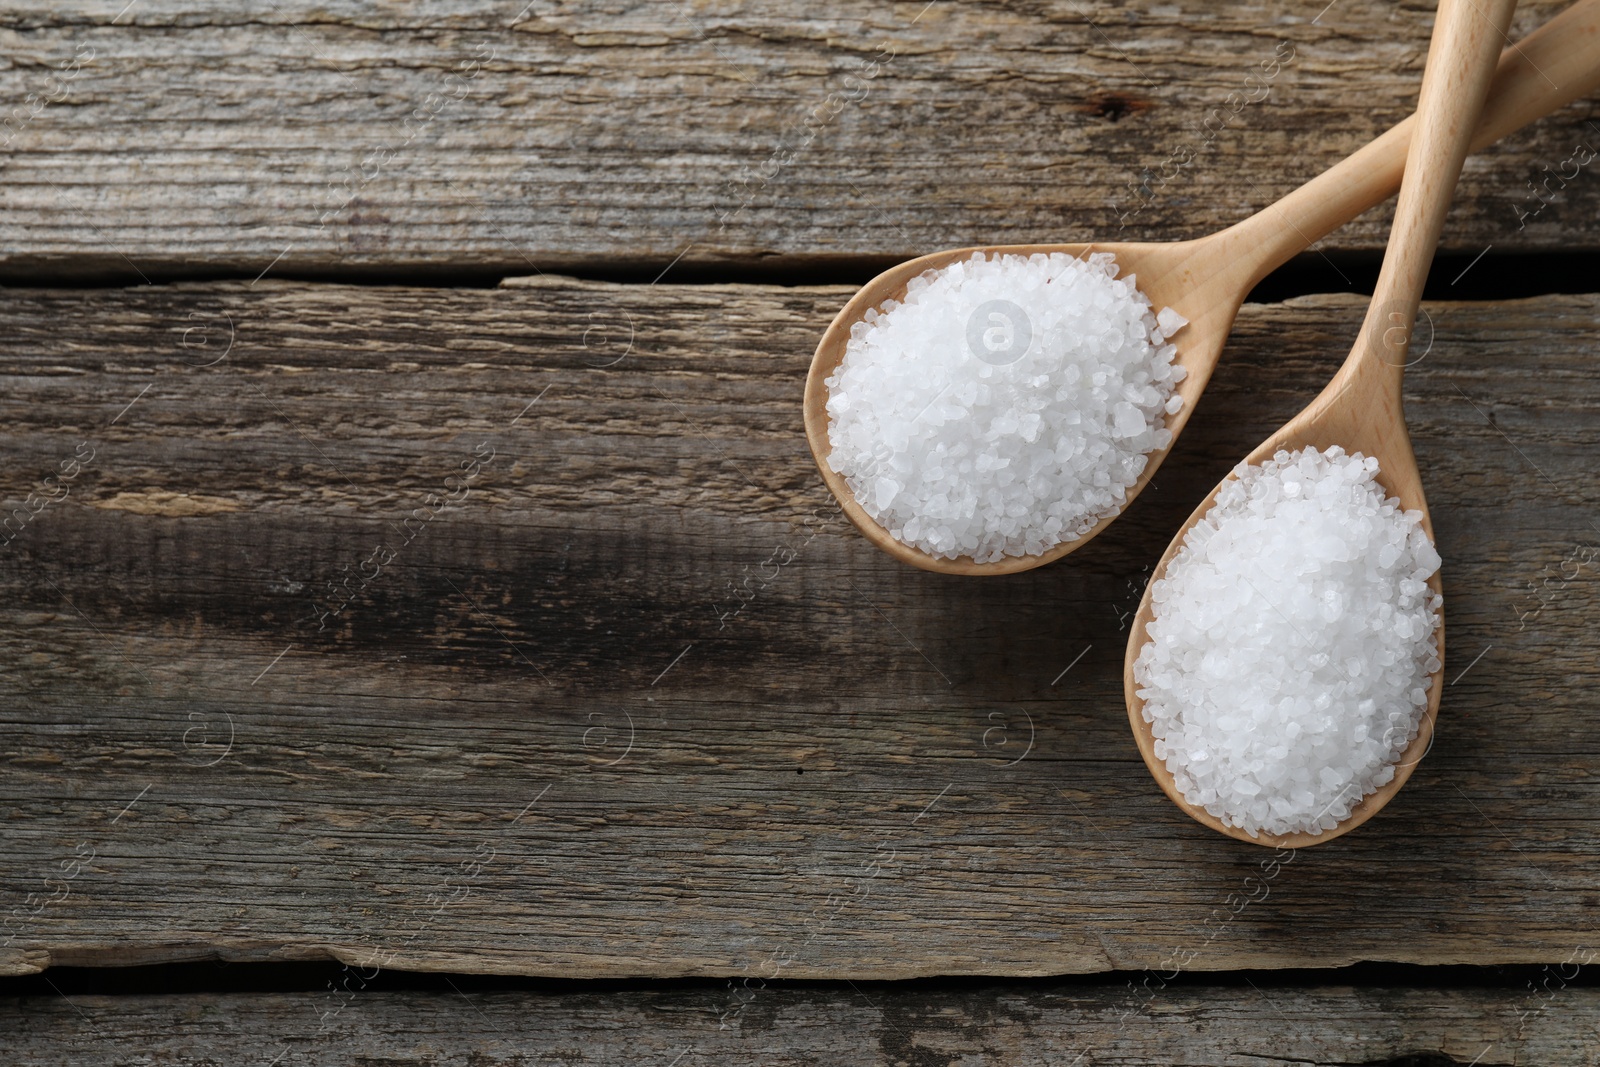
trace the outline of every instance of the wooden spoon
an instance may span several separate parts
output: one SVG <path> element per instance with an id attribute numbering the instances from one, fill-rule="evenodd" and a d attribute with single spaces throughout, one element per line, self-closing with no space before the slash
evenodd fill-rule
<path id="1" fill-rule="evenodd" d="M 1114 243 L 992 246 L 941 251 L 900 264 L 867 283 L 841 310 L 822 337 L 809 369 L 804 398 L 804 419 L 809 445 L 826 483 L 853 523 L 873 544 L 901 560 L 923 569 L 952 574 L 999 575 L 1031 569 L 1071 553 L 1105 528 L 1117 515 L 1107 516 L 1078 539 L 1058 545 L 1044 553 L 979 564 L 969 556 L 944 560 L 896 540 L 856 502 L 845 479 L 830 469 L 826 381 L 843 358 L 851 327 L 871 309 L 904 297 L 908 282 L 922 273 L 982 251 L 990 253 L 1114 253 L 1123 275 L 1133 273 L 1156 310 L 1169 305 L 1190 321 L 1177 336 L 1178 362 L 1188 373 L 1176 391 L 1183 406 L 1165 422 L 1176 441 L 1212 374 L 1237 311 L 1253 287 L 1265 276 L 1322 237 L 1391 196 L 1399 186 L 1415 124 L 1414 115 L 1281 200 L 1222 232 L 1197 240 L 1167 243 Z M 1492 83 L 1491 102 L 1483 112 L 1470 144 L 1476 151 L 1600 86 L 1600 0 L 1581 0 L 1502 55 Z M 1140 477 L 1127 493 L 1128 503 L 1146 486 L 1170 449 L 1152 452 Z"/>
<path id="2" fill-rule="evenodd" d="M 1494 61 L 1516 0 L 1440 0 L 1389 244 L 1369 309 L 1350 355 L 1328 386 L 1310 405 L 1246 458 L 1246 464 L 1262 464 L 1278 451 L 1338 446 L 1379 459 L 1378 483 L 1407 510 L 1421 510 L 1423 530 L 1434 539 L 1421 481 L 1404 422 L 1401 387 L 1410 334 L 1431 261 L 1491 78 Z M 1418 734 L 1399 761 L 1392 781 L 1364 798 L 1340 824 L 1319 834 L 1249 835 L 1184 800 L 1163 760 L 1155 756 L 1152 726 L 1146 722 L 1133 671 L 1152 617 L 1152 592 L 1190 531 L 1211 507 L 1221 485 L 1194 511 L 1161 560 L 1145 592 L 1132 628 L 1125 663 L 1125 695 L 1130 722 L 1145 762 L 1170 799 L 1199 822 L 1232 837 L 1275 847 L 1300 847 L 1330 840 L 1360 825 L 1382 808 L 1406 781 L 1430 741 L 1441 694 L 1442 667 L 1433 673 L 1428 703 Z M 1442 617 L 1437 634 L 1440 661 L 1445 653 Z M 1441 585 L 1437 571 L 1428 582 L 1437 594 Z"/>

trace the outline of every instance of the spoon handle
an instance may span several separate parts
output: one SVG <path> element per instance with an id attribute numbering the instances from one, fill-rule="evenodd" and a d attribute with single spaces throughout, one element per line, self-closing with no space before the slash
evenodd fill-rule
<path id="1" fill-rule="evenodd" d="M 1417 118 L 1414 114 L 1307 183 L 1218 236 L 1228 242 L 1239 277 L 1232 282 L 1238 292 L 1248 292 L 1261 279 L 1318 240 L 1392 196 L 1400 186 Z M 1600 88 L 1600 0 L 1580 0 L 1502 53 L 1471 143 L 1471 151 L 1478 151 L 1526 125 Z M 1479 0 L 1484 16 L 1491 10 Z"/>
<path id="2" fill-rule="evenodd" d="M 1485 100 L 1516 0 L 1440 0 L 1419 96 L 1416 120 L 1387 249 L 1362 330 L 1366 345 L 1358 345 L 1353 356 L 1385 370 L 1397 395 L 1411 330 L 1446 215 Z"/>

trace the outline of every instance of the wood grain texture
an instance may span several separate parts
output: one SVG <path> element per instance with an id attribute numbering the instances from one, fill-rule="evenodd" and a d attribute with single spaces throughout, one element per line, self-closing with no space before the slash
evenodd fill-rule
<path id="1" fill-rule="evenodd" d="M 0 280 L 275 273 L 281 277 L 426 269 L 483 272 L 634 270 L 649 278 L 672 261 L 776 270 L 841 261 L 886 263 L 941 248 L 990 243 L 1171 239 L 1203 235 L 1263 207 L 1404 117 L 1413 108 L 1432 17 L 1431 4 L 1323 6 L 1278 0 L 1222 5 L 1037 1 L 1006 7 L 916 0 L 875 9 L 774 3 L 576 4 L 550 0 L 473 5 L 431 0 L 387 4 L 294 0 L 237 13 L 193 0 L 162 5 L 28 0 L 0 16 L 1 69 Z M 1469 161 L 1443 242 L 1455 252 L 1600 249 L 1597 103 L 1580 101 Z M 1331 237 L 1326 248 L 1381 250 L 1389 215 L 1380 209 Z M 1560 0 L 1521 4 L 1512 36 L 1522 36 L 1561 8 Z"/>
<path id="2" fill-rule="evenodd" d="M 1551 976 L 1549 991 L 1247 986 L 1180 988 L 1131 1015 L 1123 986 L 993 986 L 962 990 L 776 987 L 549 994 L 502 992 L 366 993 L 344 1002 L 326 993 L 44 998 L 0 1000 L 0 1022 L 8 1037 L 8 1061 L 20 1067 L 110 1062 L 152 1065 L 215 1063 L 347 1064 L 507 1065 L 633 1063 L 668 1065 L 817 1064 L 941 1067 L 976 1062 L 1014 1067 L 1052 1067 L 1066 1063 L 1182 1067 L 1263 1067 L 1285 1063 L 1322 1067 L 1369 1064 L 1588 1065 L 1598 1063 L 1593 1035 L 1600 1022 L 1600 994 L 1589 988 L 1567 988 Z M 743 1012 L 729 1018 L 728 1005 L 743 1003 Z"/>
<path id="3" fill-rule="evenodd" d="M 1560 296 L 1497 305 L 1425 304 L 1433 346 L 1407 377 L 1408 413 L 1442 548 L 1451 644 L 1438 742 L 1394 804 L 1356 834 L 1282 860 L 1197 826 L 1166 802 L 1141 765 L 1123 713 L 1119 674 L 1128 617 L 1170 532 L 1233 462 L 1312 396 L 1350 346 L 1364 302 L 1329 296 L 1245 309 L 1210 391 L 1155 484 L 1117 525 L 1067 562 L 983 581 L 916 572 L 875 552 L 831 510 L 801 433 L 799 394 L 812 343 L 845 289 L 604 285 L 549 278 L 482 291 L 283 284 L 270 281 L 115 290 L 12 290 L 1 308 L 0 495 L 10 522 L 0 549 L 0 805 L 6 847 L 0 851 L 0 971 L 190 959 L 339 959 L 364 966 L 568 976 L 683 975 L 850 978 L 1341 965 L 1356 960 L 1559 963 L 1591 940 L 1598 858 L 1595 633 L 1600 371 L 1592 354 L 1600 297 Z"/>

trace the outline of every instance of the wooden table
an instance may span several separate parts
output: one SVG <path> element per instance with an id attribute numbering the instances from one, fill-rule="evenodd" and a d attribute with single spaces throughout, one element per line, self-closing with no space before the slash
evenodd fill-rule
<path id="1" fill-rule="evenodd" d="M 0 1033 L 11 1063 L 1143 1063 L 1600 1063 L 1600 992 L 1587 981 L 1600 888 L 1599 666 L 1600 176 L 1562 163 L 1600 145 L 1600 102 L 1583 100 L 1468 161 L 1430 294 L 1431 350 L 1407 377 L 1408 413 L 1444 556 L 1450 639 L 1439 739 L 1406 790 L 1369 826 L 1326 846 L 1282 855 L 1210 834 L 1160 796 L 1129 737 L 1120 688 L 1127 619 L 1174 528 L 1234 461 L 1311 397 L 1350 346 L 1389 220 L 1373 211 L 1279 273 L 1244 310 L 1205 404 L 1156 481 L 1112 531 L 1058 565 L 990 581 L 927 575 L 875 553 L 831 507 L 801 434 L 799 390 L 818 332 L 851 290 L 883 264 L 967 243 L 1197 237 L 1259 208 L 1403 117 L 1414 103 L 1431 5 L 1064 3 L 714 4 L 217 3 L 17 0 L 2 17 L 6 146 L 0 173 L 0 433 L 3 821 Z M 1528 33 L 1562 5 L 1528 0 L 1513 35 Z"/>

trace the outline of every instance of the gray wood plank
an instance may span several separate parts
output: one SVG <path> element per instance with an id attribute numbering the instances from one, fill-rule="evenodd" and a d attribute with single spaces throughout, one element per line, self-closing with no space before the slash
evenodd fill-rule
<path id="1" fill-rule="evenodd" d="M 1361 301 L 1329 296 L 1247 308 L 1204 405 L 1157 481 L 1108 534 L 1054 567 L 985 582 L 923 574 L 877 554 L 831 510 L 800 433 L 799 391 L 813 340 L 845 289 L 604 285 L 549 279 L 488 291 L 298 285 L 268 281 L 115 290 L 12 290 L 1 307 L 0 500 L 31 513 L 0 551 L 1 917 L 0 971 L 202 958 L 343 960 L 391 967 L 567 976 L 688 975 L 851 978 L 1341 965 L 1354 961 L 1555 963 L 1591 938 L 1596 866 L 1596 572 L 1600 371 L 1591 355 L 1600 296 L 1429 306 L 1435 343 L 1408 379 L 1408 409 L 1444 555 L 1450 650 L 1439 740 L 1401 796 L 1360 832 L 1288 858 L 1212 835 L 1166 803 L 1139 762 L 1121 703 L 1124 622 L 1171 531 L 1231 464 L 1311 396 L 1350 347 Z"/>
<path id="2" fill-rule="evenodd" d="M 1010 8 L 919 0 L 867 10 L 845 5 L 740 4 L 396 3 L 290 0 L 238 12 L 193 0 L 163 5 L 27 0 L 0 17 L 0 96 L 12 109 L 0 123 L 0 280 L 256 275 L 303 276 L 431 269 L 435 274 L 631 271 L 648 279 L 681 255 L 683 264 L 774 270 L 895 260 L 939 248 L 981 243 L 1198 237 L 1259 209 L 1399 120 L 1412 109 L 1431 22 L 1429 6 L 1326 5 L 1274 0 L 1227 5 L 1032 3 Z M 1600 146 L 1596 103 L 1578 103 L 1469 162 L 1444 241 L 1455 252 L 1600 249 L 1600 183 L 1580 161 Z M 1372 252 L 1384 246 L 1389 216 L 1380 209 L 1333 236 L 1327 248 Z M 1559 11 L 1561 0 L 1529 0 L 1517 13 L 1518 37 Z"/>
<path id="3" fill-rule="evenodd" d="M 1180 987 L 1164 990 L 1146 1006 L 1121 983 L 1098 986 L 995 986 L 956 990 L 855 987 L 744 986 L 558 994 L 495 992 L 362 992 L 358 979 L 325 992 L 174 996 L 83 996 L 0 1000 L 0 1022 L 8 1036 L 9 1062 L 22 1067 L 99 1062 L 157 1065 L 198 1063 L 379 1064 L 741 1064 L 942 1065 L 966 1063 L 1043 1067 L 1069 1063 L 1227 1067 L 1469 1063 L 1482 1067 L 1595 1064 L 1600 997 L 1593 988 L 1569 987 L 1576 963 L 1537 975 L 1534 989 L 1468 989 Z"/>

